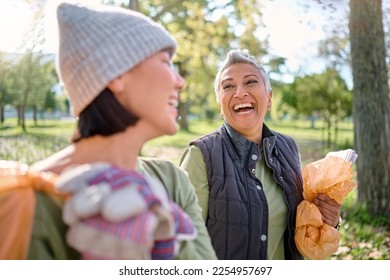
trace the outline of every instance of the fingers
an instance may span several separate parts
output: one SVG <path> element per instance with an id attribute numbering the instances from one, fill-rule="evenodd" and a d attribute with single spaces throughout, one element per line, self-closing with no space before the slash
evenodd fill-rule
<path id="1" fill-rule="evenodd" d="M 314 200 L 313 198 L 313 203 L 317 206 L 321 213 L 323 218 L 323 222 L 333 227 L 335 227 L 337 224 L 339 220 L 340 215 L 341 205 L 327 195 L 325 194 L 319 194 Z"/>

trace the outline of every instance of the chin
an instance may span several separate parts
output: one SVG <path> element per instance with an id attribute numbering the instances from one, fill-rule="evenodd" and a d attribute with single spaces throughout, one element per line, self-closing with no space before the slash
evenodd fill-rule
<path id="1" fill-rule="evenodd" d="M 178 125 L 175 125 L 175 127 L 173 127 L 167 131 L 166 135 L 170 135 L 171 136 L 176 134 L 178 130 Z"/>
<path id="2" fill-rule="evenodd" d="M 176 121 L 167 120 L 163 126 L 162 125 L 157 128 L 156 126 L 156 130 L 158 130 L 160 135 L 160 136 L 167 135 L 171 136 L 176 134 L 178 130 L 179 127 Z"/>

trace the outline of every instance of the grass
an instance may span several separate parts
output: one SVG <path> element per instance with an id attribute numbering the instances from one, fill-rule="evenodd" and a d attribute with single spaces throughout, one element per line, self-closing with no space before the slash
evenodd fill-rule
<path id="1" fill-rule="evenodd" d="M 270 129 L 292 136 L 296 141 L 301 153 L 302 160 L 302 164 L 317 160 L 325 156 L 329 150 L 323 140 L 325 138 L 323 130 L 320 128 L 322 124 L 318 121 L 315 129 L 310 128 L 310 122 L 306 121 L 293 121 L 273 122 L 266 122 Z M 219 127 L 222 121 L 209 122 L 201 121 L 192 121 L 190 124 L 190 132 L 180 130 L 175 136 L 163 136 L 152 140 L 145 144 L 142 154 L 149 156 L 156 156 L 163 157 L 172 161 L 177 164 L 181 154 L 190 141 L 199 136 L 207 133 Z M 334 144 L 333 149 L 343 149 L 353 147 L 348 143 L 353 143 L 353 132 L 351 123 L 341 123 L 338 135 L 338 143 Z M 167 149 L 167 154 L 163 153 L 162 148 Z M 172 147 L 176 148 L 176 152 Z"/>
<path id="2" fill-rule="evenodd" d="M 390 219 L 384 217 L 374 218 L 369 215 L 364 206 L 356 202 L 357 191 L 353 191 L 345 198 L 342 209 L 343 224 L 340 230 L 341 239 L 339 249 L 336 253 L 328 258 L 337 260 L 346 259 L 373 259 L 377 260 L 390 259 Z M 16 121 L 11 119 L 6 121 L 0 128 L 0 160 L 16 160 L 30 164 L 44 158 L 68 145 L 75 126 L 75 120 L 40 120 L 36 127 L 32 122 L 27 121 L 27 132 L 22 132 L 20 128 L 16 127 Z M 177 164 L 180 156 L 184 149 L 192 139 L 215 129 L 223 122 L 219 121 L 212 123 L 194 120 L 190 125 L 190 131 L 180 131 L 174 136 L 165 136 L 152 140 L 145 144 L 142 151 L 142 155 L 158 157 L 170 160 Z M 290 135 L 296 140 L 300 150 L 303 164 L 320 159 L 330 150 L 323 144 L 324 134 L 320 128 L 311 129 L 309 122 L 302 121 L 288 122 L 267 122 L 268 126 L 276 131 Z M 350 143 L 353 143 L 353 132 L 351 123 L 343 123 L 340 127 L 338 141 L 331 150 L 350 148 Z"/>
<path id="3" fill-rule="evenodd" d="M 69 144 L 69 140 L 75 126 L 75 122 L 72 120 L 67 121 L 47 120 L 43 120 L 39 121 L 39 125 L 34 125 L 31 121 L 27 121 L 27 132 L 23 132 L 21 128 L 16 126 L 16 120 L 12 119 L 6 121 L 0 128 L 0 159 L 7 160 L 14 160 L 23 162 L 30 164 L 38 160 L 42 159 L 63 148 Z"/>
<path id="4" fill-rule="evenodd" d="M 356 199 L 357 193 L 354 191 L 348 195 L 344 201 L 342 209 L 342 216 L 344 220 L 340 229 L 340 237 L 341 237 L 339 249 L 330 259 L 346 259 L 377 260 L 390 260 L 390 219 L 387 217 L 379 217 L 375 219 L 368 214 L 364 205 L 357 204 Z"/>

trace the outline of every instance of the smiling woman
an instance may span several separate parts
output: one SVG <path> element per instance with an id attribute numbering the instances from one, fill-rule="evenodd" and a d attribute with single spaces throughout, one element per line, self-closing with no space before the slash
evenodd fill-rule
<path id="1" fill-rule="evenodd" d="M 296 212 L 297 205 L 303 200 L 303 191 L 299 152 L 295 141 L 289 136 L 270 130 L 264 122 L 267 111 L 272 105 L 272 91 L 268 77 L 260 63 L 246 50 L 230 50 L 225 60 L 219 69 L 215 81 L 215 91 L 224 121 L 224 124 L 214 131 L 191 141 L 180 160 L 180 166 L 187 171 L 198 195 L 204 219 L 215 250 L 219 259 L 303 259 L 294 242 Z M 337 223 L 341 206 L 326 196 L 321 204 L 326 207 L 319 207 L 325 221 L 334 227 Z M 319 201 L 313 201 L 317 206 Z"/>

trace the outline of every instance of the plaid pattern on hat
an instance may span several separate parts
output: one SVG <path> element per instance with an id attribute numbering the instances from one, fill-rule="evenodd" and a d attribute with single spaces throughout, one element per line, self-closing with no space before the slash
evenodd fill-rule
<path id="1" fill-rule="evenodd" d="M 176 48 L 176 42 L 161 25 L 154 22 L 149 18 L 137 12 L 121 8 L 102 5 L 88 7 L 74 4 L 62 3 L 57 7 L 57 17 L 59 29 L 59 48 L 58 59 L 59 75 L 68 93 L 72 107 L 73 116 L 78 116 L 97 96 L 107 85 L 111 81 L 132 68 L 155 53 L 164 49 L 170 49 L 173 53 Z"/>

